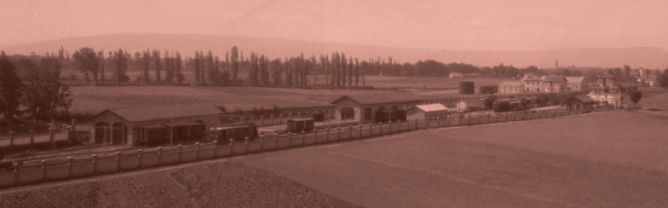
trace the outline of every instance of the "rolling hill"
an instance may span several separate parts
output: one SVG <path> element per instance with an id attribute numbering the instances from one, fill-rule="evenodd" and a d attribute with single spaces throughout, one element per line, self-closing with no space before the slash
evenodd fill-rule
<path id="1" fill-rule="evenodd" d="M 350 56 L 358 57 L 362 60 L 381 57 L 386 60 L 389 55 L 399 62 L 413 62 L 430 59 L 448 63 L 453 62 L 459 62 L 468 63 L 479 66 L 492 66 L 500 64 L 522 67 L 532 65 L 545 68 L 553 68 L 557 59 L 560 66 L 595 67 L 621 67 L 627 64 L 637 69 L 641 67 L 655 69 L 668 67 L 668 52 L 657 47 L 619 48 L 569 49 L 526 51 L 473 51 L 439 50 L 413 49 L 328 43 L 271 38 L 205 35 L 169 34 L 111 34 L 95 36 L 67 38 L 63 39 L 0 47 L 4 51 L 9 54 L 29 54 L 33 52 L 44 55 L 47 51 L 55 52 L 62 46 L 72 54 L 76 50 L 82 47 L 90 47 L 95 49 L 108 51 L 122 48 L 131 53 L 148 49 L 179 51 L 186 56 L 192 56 L 196 50 L 203 51 L 210 51 L 224 59 L 225 52 L 235 45 L 247 55 L 252 51 L 267 55 L 272 58 L 295 56 L 303 52 L 305 56 L 327 54 L 334 52 L 343 52 Z"/>

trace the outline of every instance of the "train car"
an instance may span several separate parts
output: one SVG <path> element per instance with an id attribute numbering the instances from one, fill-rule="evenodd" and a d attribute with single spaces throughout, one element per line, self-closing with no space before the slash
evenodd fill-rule
<path id="1" fill-rule="evenodd" d="M 177 143 L 187 141 L 192 141 L 201 139 L 205 138 L 206 134 L 206 128 L 205 124 L 201 123 L 173 123 L 171 124 L 160 124 L 140 127 L 138 131 L 137 138 L 139 145 L 148 146 L 155 146 L 163 144 L 172 143 Z"/>
<path id="2" fill-rule="evenodd" d="M 524 106 L 522 100 L 518 99 L 505 99 L 503 100 L 498 100 L 494 102 L 493 103 L 492 107 L 495 113 L 496 112 L 502 112 L 513 111 L 524 110 Z"/>
<path id="3" fill-rule="evenodd" d="M 211 128 L 211 132 L 218 142 L 218 144 L 227 144 L 230 138 L 235 140 L 242 141 L 246 138 L 244 137 L 249 137 L 249 139 L 253 139 L 258 137 L 258 130 L 254 123 L 249 124 L 233 125 L 227 126 L 223 126 Z"/>
<path id="4" fill-rule="evenodd" d="M 287 131 L 290 132 L 295 133 L 299 133 L 302 131 L 312 131 L 314 128 L 314 119 L 312 118 L 299 118 L 295 119 L 289 119 L 287 122 Z"/>
<path id="5" fill-rule="evenodd" d="M 323 122 L 324 120 L 324 113 L 314 113 L 313 112 L 312 117 L 315 123 L 316 122 Z"/>

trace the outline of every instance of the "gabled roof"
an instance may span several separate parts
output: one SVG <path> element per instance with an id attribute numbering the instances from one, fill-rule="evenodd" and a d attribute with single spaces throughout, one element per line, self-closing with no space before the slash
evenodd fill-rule
<path id="1" fill-rule="evenodd" d="M 441 104 L 426 104 L 424 105 L 416 105 L 410 109 L 415 108 L 424 112 L 444 111 L 450 110 L 449 109 Z"/>
<path id="2" fill-rule="evenodd" d="M 156 120 L 175 118 L 179 118 L 195 116 L 215 115 L 223 113 L 219 110 L 214 108 L 213 104 L 186 104 L 182 105 L 171 105 L 159 106 L 141 107 L 106 110 L 88 119 L 90 120 L 106 112 L 111 112 L 125 119 L 130 122 L 134 122 Z"/>
<path id="3" fill-rule="evenodd" d="M 344 98 L 348 98 L 353 100 L 358 103 L 363 104 L 370 104 L 389 103 L 402 102 L 421 101 L 432 100 L 436 99 L 432 97 L 422 96 L 417 95 L 410 93 L 383 93 L 381 94 L 359 95 L 346 95 L 332 102 L 331 104 L 335 104 Z"/>
<path id="4" fill-rule="evenodd" d="M 585 77 L 564 77 L 567 81 L 567 83 L 574 83 L 581 84 L 583 82 L 584 78 Z"/>
<path id="5" fill-rule="evenodd" d="M 564 77 L 563 76 L 555 75 L 547 75 L 542 78 L 543 81 L 552 82 L 559 82 L 566 81 Z"/>

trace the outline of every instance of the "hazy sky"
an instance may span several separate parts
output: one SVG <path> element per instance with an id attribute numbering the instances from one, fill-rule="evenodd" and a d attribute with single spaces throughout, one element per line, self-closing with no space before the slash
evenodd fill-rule
<path id="1" fill-rule="evenodd" d="M 149 0 L 131 1 L 127 0 L 33 1 L 0 0 L 0 46 L 12 45 L 54 39 L 115 33 L 157 33 L 226 35 L 281 38 L 409 48 L 473 50 L 523 50 L 606 47 L 638 47 L 653 46 L 668 49 L 668 1 L 616 0 L 598 1 L 576 0 L 519 0 L 515 1 L 493 0 L 440 1 L 436 0 L 384 1 L 343 0 L 267 1 L 246 0 L 242 1 L 191 1 Z"/>

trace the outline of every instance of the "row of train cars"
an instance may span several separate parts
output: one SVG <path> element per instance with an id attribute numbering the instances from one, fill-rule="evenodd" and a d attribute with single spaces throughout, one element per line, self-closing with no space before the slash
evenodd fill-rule
<path id="1" fill-rule="evenodd" d="M 203 139 L 214 139 L 220 144 L 227 144 L 231 138 L 242 143 L 245 137 L 252 139 L 258 138 L 258 126 L 251 122 L 250 123 L 211 127 L 207 129 L 206 125 L 202 123 L 174 124 L 157 125 L 144 127 L 138 133 L 137 138 L 140 146 L 157 146 L 165 144 L 186 142 L 191 141 L 195 141 Z M 314 129 L 314 118 L 296 118 L 287 121 L 287 132 L 297 133 L 303 131 L 310 131 Z"/>

